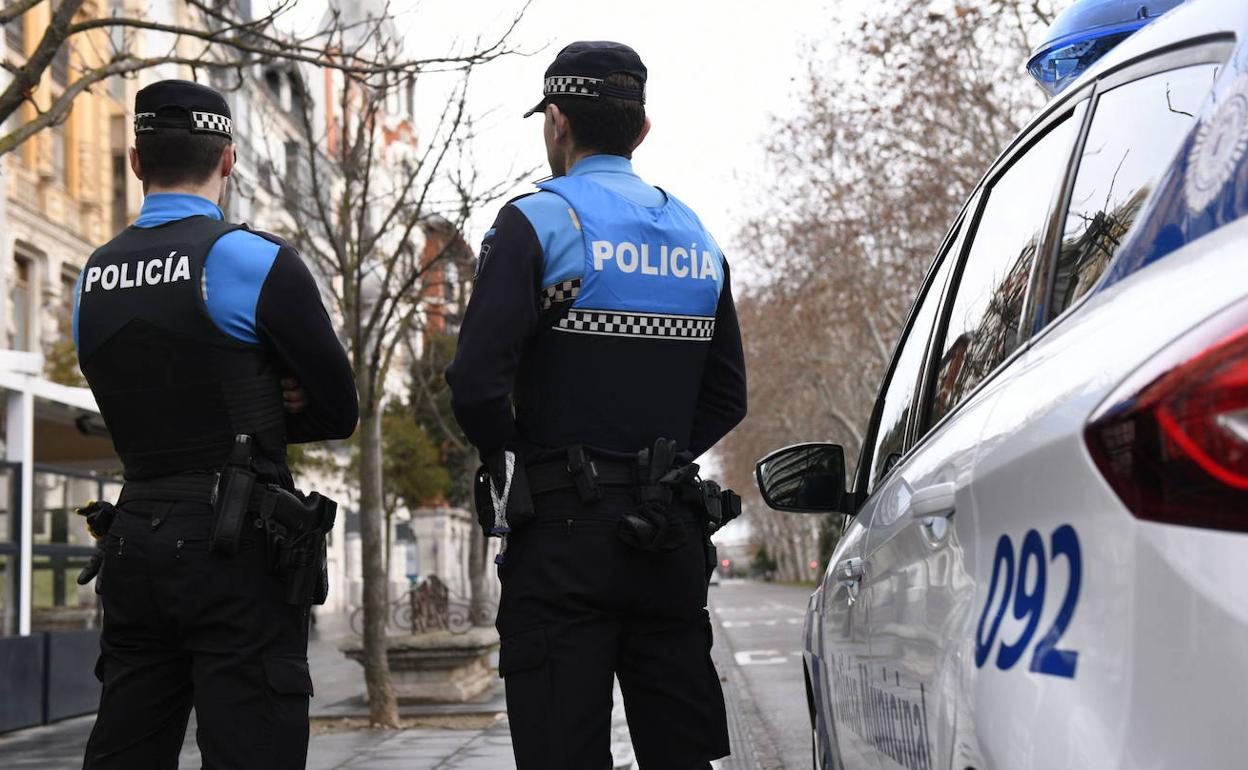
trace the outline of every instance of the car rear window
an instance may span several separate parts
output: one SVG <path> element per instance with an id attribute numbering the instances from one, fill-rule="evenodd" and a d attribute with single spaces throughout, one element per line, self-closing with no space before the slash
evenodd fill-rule
<path id="1" fill-rule="evenodd" d="M 1081 153 L 1075 183 L 1071 194 L 1051 291 L 1049 318 L 1056 317 L 1096 284 L 1136 223 L 1147 198 L 1159 182 L 1195 122 L 1195 118 L 1215 79 L 1216 65 L 1202 64 L 1151 75 L 1109 90 L 1098 98 L 1089 132 Z"/>
<path id="2" fill-rule="evenodd" d="M 1197 125 L 1188 134 L 1175 158 L 1162 177 L 1148 210 L 1141 215 L 1142 223 L 1132 232 L 1109 269 L 1101 288 L 1111 285 L 1204 236 L 1248 214 L 1248 72 L 1231 67 L 1218 69 L 1212 98 L 1204 100 Z M 1142 131 L 1148 124 L 1148 117 L 1131 121 Z"/>

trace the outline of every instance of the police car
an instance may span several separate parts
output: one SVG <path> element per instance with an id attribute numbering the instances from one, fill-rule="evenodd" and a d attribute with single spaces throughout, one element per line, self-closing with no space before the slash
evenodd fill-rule
<path id="1" fill-rule="evenodd" d="M 846 481 L 844 450 L 832 444 L 804 444 L 777 451 L 760 462 L 756 472 L 763 498 L 772 508 L 802 512 L 839 511 L 853 515 L 808 608 L 804 657 L 817 767 L 983 770 L 987 768 L 1242 768 L 1248 766 L 1248 41 L 1248 4 L 1241 0 L 1192 0 L 1164 13 L 1174 2 L 1082 0 L 1060 18 L 1029 69 L 1056 96 L 990 169 L 952 227 L 916 299 L 875 405 L 855 476 Z"/>

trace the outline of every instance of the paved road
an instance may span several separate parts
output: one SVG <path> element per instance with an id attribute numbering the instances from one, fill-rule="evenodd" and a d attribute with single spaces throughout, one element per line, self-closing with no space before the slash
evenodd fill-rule
<path id="1" fill-rule="evenodd" d="M 716 644 L 720 666 L 729 665 L 726 687 L 732 689 L 754 753 L 753 762 L 741 761 L 740 767 L 761 770 L 808 770 L 810 766 L 810 733 L 802 670 L 801 635 L 805 609 L 811 589 L 743 581 L 727 581 L 711 588 L 710 604 L 718 626 Z"/>

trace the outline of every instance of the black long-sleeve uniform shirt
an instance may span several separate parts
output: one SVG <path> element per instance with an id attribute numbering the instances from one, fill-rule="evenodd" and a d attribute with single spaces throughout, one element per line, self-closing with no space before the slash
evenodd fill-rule
<path id="1" fill-rule="evenodd" d="M 351 364 L 320 298 L 317 286 L 310 272 L 295 250 L 282 242 L 257 300 L 255 320 L 257 336 L 282 362 L 288 372 L 305 392 L 307 404 L 303 411 L 287 416 L 287 437 L 290 444 L 332 439 L 345 439 L 353 433 L 358 421 L 358 396 Z"/>

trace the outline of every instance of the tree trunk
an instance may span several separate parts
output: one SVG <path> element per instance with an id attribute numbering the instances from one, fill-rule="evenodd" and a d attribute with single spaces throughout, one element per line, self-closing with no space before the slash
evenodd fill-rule
<path id="1" fill-rule="evenodd" d="M 488 558 L 489 542 L 479 526 L 474 521 L 469 541 L 470 617 L 474 625 L 483 626 L 493 625 L 494 615 L 486 582 L 490 579 L 490 566 Z M 475 478 L 476 466 L 476 459 L 471 454 L 460 471 Z"/>
<path id="2" fill-rule="evenodd" d="M 387 582 L 383 559 L 382 450 L 380 410 L 372 399 L 361 399 L 360 410 L 359 480 L 360 484 L 360 518 L 362 561 L 364 630 L 363 638 L 365 678 L 370 712 L 370 725 L 396 729 L 399 725 L 397 702 L 392 685 L 386 650 L 386 626 L 388 613 Z"/>
<path id="3" fill-rule="evenodd" d="M 479 526 L 474 524 L 471 529 L 469 543 L 470 617 L 474 625 L 487 626 L 491 624 L 493 620 L 488 610 L 488 604 L 485 589 L 486 570 L 485 566 L 487 541 Z"/>
<path id="4" fill-rule="evenodd" d="M 390 585 L 389 580 L 392 573 L 392 565 L 393 543 L 392 539 L 393 525 L 393 511 L 387 508 L 384 513 L 382 555 L 383 553 L 383 573 L 384 577 L 383 584 L 385 588 L 385 598 L 388 603 L 390 597 L 389 592 Z"/>

